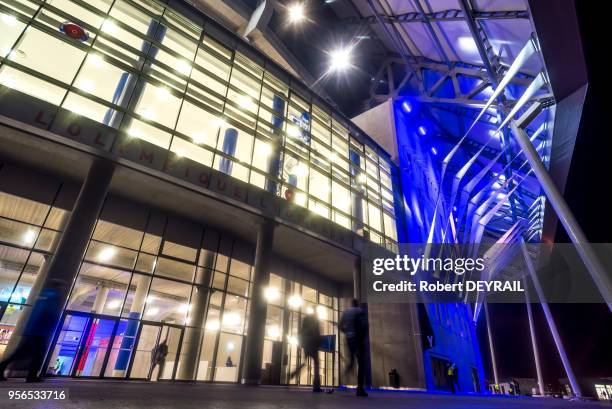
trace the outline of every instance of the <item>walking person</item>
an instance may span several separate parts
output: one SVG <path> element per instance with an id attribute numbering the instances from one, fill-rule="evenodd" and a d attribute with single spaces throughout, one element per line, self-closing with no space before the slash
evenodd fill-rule
<path id="1" fill-rule="evenodd" d="M 313 314 L 309 314 L 303 318 L 299 336 L 300 340 L 300 344 L 303 349 L 306 360 L 310 359 L 313 363 L 314 376 L 313 383 L 313 392 L 323 392 L 320 381 L 318 350 L 320 345 L 321 339 L 319 323 Z M 306 362 L 302 362 L 291 375 L 290 377 L 293 378 L 299 373 L 304 366 Z"/>
<path id="2" fill-rule="evenodd" d="M 150 377 L 152 376 L 156 366 L 158 366 L 158 372 L 156 378 L 159 381 L 163 373 L 165 365 L 165 361 L 168 353 L 168 348 L 166 340 L 156 346 L 152 352 L 152 360 L 150 373 Z"/>
<path id="3" fill-rule="evenodd" d="M 344 311 L 340 323 L 340 328 L 346 337 L 350 357 L 349 364 L 344 373 L 349 373 L 353 368 L 356 360 L 358 365 L 357 374 L 357 386 L 356 395 L 362 397 L 367 397 L 368 395 L 364 388 L 365 378 L 365 370 L 366 344 L 368 333 L 368 326 L 367 313 L 359 305 L 359 301 L 353 298 L 351 307 Z"/>

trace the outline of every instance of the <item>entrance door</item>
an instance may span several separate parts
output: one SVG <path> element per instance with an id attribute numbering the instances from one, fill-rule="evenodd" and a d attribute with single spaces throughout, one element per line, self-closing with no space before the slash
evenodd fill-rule
<path id="1" fill-rule="evenodd" d="M 166 379 L 170 380 L 174 378 L 179 348 L 183 334 L 183 328 L 169 325 L 142 323 L 140 332 L 129 377 L 133 379 L 162 380 Z M 154 352 L 161 343 L 166 343 L 168 353 L 162 365 L 153 365 Z"/>
<path id="2" fill-rule="evenodd" d="M 96 317 L 89 314 L 72 314 L 68 313 L 65 317 L 49 363 L 47 371 L 47 375 L 87 377 L 101 377 L 109 350 L 109 346 L 115 330 L 117 320 Z"/>

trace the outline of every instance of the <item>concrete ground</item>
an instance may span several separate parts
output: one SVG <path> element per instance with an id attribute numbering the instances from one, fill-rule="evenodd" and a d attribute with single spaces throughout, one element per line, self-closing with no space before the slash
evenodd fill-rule
<path id="1" fill-rule="evenodd" d="M 0 382 L 0 408 L 76 408 L 80 409 L 113 408 L 129 409 L 134 408 L 156 409 L 161 408 L 264 409 L 272 408 L 295 409 L 340 409 L 344 408 L 357 409 L 365 408 L 404 409 L 428 408 L 437 409 L 486 409 L 490 408 L 513 409 L 576 409 L 605 408 L 612 409 L 612 404 L 605 404 L 597 402 L 573 402 L 550 398 L 530 398 L 518 397 L 449 395 L 414 392 L 383 391 L 371 392 L 369 398 L 356 398 L 351 390 L 336 391 L 332 394 L 325 393 L 315 394 L 306 389 L 282 387 L 248 387 L 237 385 L 131 382 L 93 380 L 66 380 L 52 379 L 40 384 L 26 384 L 21 380 L 10 380 L 6 382 Z M 9 400 L 8 395 L 9 390 L 50 390 L 59 388 L 67 390 L 70 397 L 66 400 L 37 400 L 24 401 Z"/>

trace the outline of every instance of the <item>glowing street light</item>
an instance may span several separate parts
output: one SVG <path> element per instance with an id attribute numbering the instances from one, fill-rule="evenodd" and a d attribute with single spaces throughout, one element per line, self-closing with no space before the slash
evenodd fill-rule
<path id="1" fill-rule="evenodd" d="M 351 57 L 352 47 L 346 47 L 344 48 L 339 48 L 330 52 L 329 51 L 330 59 L 330 71 L 344 71 L 352 66 L 351 61 Z"/>
<path id="2" fill-rule="evenodd" d="M 289 22 L 293 24 L 295 23 L 299 23 L 300 21 L 304 20 L 305 16 L 304 11 L 304 5 L 301 3 L 296 3 L 288 7 L 288 14 Z"/>

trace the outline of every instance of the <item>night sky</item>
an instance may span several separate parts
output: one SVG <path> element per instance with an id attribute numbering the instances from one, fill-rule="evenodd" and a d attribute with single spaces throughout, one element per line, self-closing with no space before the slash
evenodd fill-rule
<path id="1" fill-rule="evenodd" d="M 610 183 L 612 148 L 612 133 L 609 128 L 611 107 L 609 97 L 605 90 L 610 87 L 609 45 L 601 43 L 610 36 L 606 29 L 609 21 L 601 9 L 600 2 L 576 0 L 584 51 L 588 67 L 589 87 L 565 192 L 566 199 L 587 236 L 591 242 L 612 242 L 612 227 Z M 612 317 L 606 305 L 573 304 L 569 305 L 550 305 L 574 370 L 578 377 L 589 377 L 612 376 Z M 528 329 L 527 313 L 524 305 L 498 305 L 490 305 L 490 313 L 492 317 L 499 377 L 503 379 L 513 377 L 536 377 Z M 566 377 L 540 307 L 534 304 L 534 310 L 542 362 L 544 381 L 548 383 Z M 481 319 L 478 330 L 487 377 L 491 378 L 490 360 L 485 327 Z M 560 223 L 556 238 L 556 242 L 570 242 Z"/>

